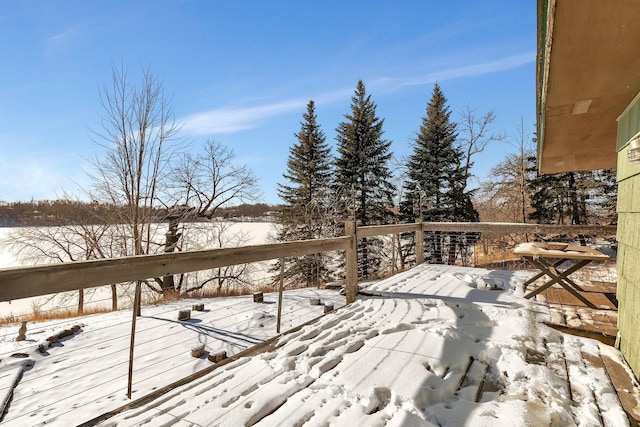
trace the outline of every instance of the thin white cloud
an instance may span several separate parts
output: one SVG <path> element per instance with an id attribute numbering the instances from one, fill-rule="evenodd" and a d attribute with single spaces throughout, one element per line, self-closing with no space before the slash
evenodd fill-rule
<path id="1" fill-rule="evenodd" d="M 270 117 L 286 112 L 298 110 L 305 105 L 307 101 L 298 99 L 263 106 L 242 108 L 237 107 L 216 109 L 188 116 L 182 119 L 183 126 L 183 130 L 196 135 L 233 133 L 253 128 L 259 125 L 260 122 Z"/>
<path id="2" fill-rule="evenodd" d="M 79 26 L 75 26 L 49 37 L 45 41 L 45 54 L 49 56 L 54 55 L 58 53 L 65 48 L 73 41 L 78 37 L 80 33 L 78 27 Z"/>
<path id="3" fill-rule="evenodd" d="M 180 120 L 184 125 L 183 129 L 194 135 L 223 134 L 234 133 L 258 127 L 262 121 L 279 114 L 302 110 L 310 98 L 314 99 L 317 104 L 327 104 L 343 99 L 353 92 L 353 88 L 338 90 L 304 99 L 297 99 L 254 107 L 236 107 L 215 109 L 191 115 Z M 388 93 L 397 91 L 407 87 L 432 84 L 437 81 L 442 81 L 460 78 L 475 77 L 492 73 L 510 70 L 535 61 L 535 52 L 509 56 L 497 60 L 437 71 L 425 74 L 403 77 L 381 78 L 375 79 L 370 86 Z"/>
<path id="4" fill-rule="evenodd" d="M 437 71 L 426 74 L 405 77 L 383 78 L 376 79 L 373 83 L 376 87 L 390 91 L 396 91 L 409 86 L 420 86 L 459 78 L 474 77 L 503 71 L 507 71 L 535 61 L 536 56 L 535 51 L 523 54 L 515 55 L 492 61 Z"/>

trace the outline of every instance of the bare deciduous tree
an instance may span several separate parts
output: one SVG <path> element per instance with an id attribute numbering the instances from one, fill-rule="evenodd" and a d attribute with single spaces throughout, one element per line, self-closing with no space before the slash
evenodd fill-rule
<path id="1" fill-rule="evenodd" d="M 86 215 L 87 220 L 72 224 L 60 223 L 59 227 L 23 229 L 15 242 L 14 248 L 25 259 L 60 262 L 148 254 L 171 250 L 179 247 L 177 240 L 167 240 L 160 221 L 167 218 L 167 208 L 181 207 L 178 222 L 194 217 L 210 219 L 218 208 L 226 204 L 254 200 L 258 195 L 257 182 L 248 168 L 234 164 L 232 152 L 220 144 L 210 141 L 202 152 L 193 154 L 182 152 L 185 145 L 179 135 L 180 127 L 174 120 L 169 98 L 165 97 L 162 83 L 148 70 L 143 70 L 139 84 L 132 84 L 124 67 L 113 67 L 111 84 L 102 87 L 99 98 L 102 109 L 100 130 L 92 130 L 93 141 L 105 151 L 90 160 L 90 185 L 79 190 L 87 198 L 96 202 L 101 206 L 111 206 L 106 215 L 103 208 L 100 215 Z M 165 288 L 161 277 L 146 283 L 154 292 L 163 293 Z M 117 303 L 116 286 L 112 285 L 113 308 Z M 140 286 L 136 286 L 136 294 L 140 293 Z"/>
<path id="2" fill-rule="evenodd" d="M 76 223 L 54 223 L 48 226 L 21 227 L 3 243 L 25 263 L 34 264 L 56 262 L 66 262 L 107 258 L 120 256 L 120 244 L 112 226 L 106 223 L 97 222 L 90 212 L 84 211 L 84 221 L 76 219 Z M 56 297 L 55 306 L 64 307 L 71 302 L 71 293 L 64 293 Z M 84 290 L 80 289 L 77 294 L 77 312 L 82 313 L 84 308 Z M 116 285 L 114 283 L 111 287 L 112 310 L 116 310 L 118 306 Z"/>
<path id="3" fill-rule="evenodd" d="M 115 211 L 119 213 L 118 224 L 126 224 L 128 234 L 132 240 L 123 250 L 123 255 L 137 255 L 150 253 L 151 243 L 151 225 L 154 221 L 154 211 L 173 155 L 177 149 L 176 140 L 180 127 L 175 123 L 169 101 L 165 96 L 162 85 L 150 71 L 143 72 L 141 86 L 133 86 L 128 80 L 126 70 L 113 68 L 112 86 L 104 86 L 100 95 L 100 101 L 103 111 L 101 115 L 101 130 L 93 131 L 96 142 L 106 150 L 104 157 L 97 157 L 92 160 L 93 171 L 90 175 L 92 183 L 89 193 L 91 199 L 126 207 Z"/>
<path id="4" fill-rule="evenodd" d="M 490 110 L 481 117 L 477 116 L 475 110 L 468 106 L 461 114 L 461 120 L 458 125 L 459 136 L 456 142 L 458 147 L 462 154 L 460 168 L 463 172 L 464 180 L 464 185 L 463 189 L 467 189 L 473 163 L 472 159 L 476 155 L 484 151 L 489 144 L 493 142 L 503 141 L 505 138 L 505 134 L 491 133 L 490 129 L 496 118 L 494 111 Z"/>
<path id="5" fill-rule="evenodd" d="M 191 250 L 210 249 L 214 248 L 235 247 L 247 244 L 249 237 L 246 233 L 232 231 L 233 223 L 227 222 L 211 221 L 203 223 L 193 223 L 185 231 L 183 237 L 184 243 Z M 180 276 L 179 286 L 181 293 L 190 294 L 201 290 L 212 283 L 218 293 L 230 290 L 235 287 L 248 286 L 251 270 L 250 265 L 244 265 L 227 266 L 213 269 L 206 272 L 195 272 Z"/>
<path id="6" fill-rule="evenodd" d="M 484 220 L 494 221 L 527 222 L 527 217 L 530 211 L 530 191 L 527 186 L 530 176 L 528 159 L 535 155 L 530 139 L 521 120 L 521 122 L 509 144 L 516 148 L 516 152 L 508 153 L 504 160 L 492 168 L 490 176 L 481 186 L 481 192 L 478 198 Z"/>
<path id="7" fill-rule="evenodd" d="M 257 180 L 250 169 L 243 165 L 236 164 L 233 151 L 212 139 L 206 142 L 203 152 L 193 153 L 184 153 L 180 159 L 173 167 L 169 178 L 170 186 L 170 200 L 172 197 L 175 206 L 187 206 L 193 209 L 185 213 L 185 218 L 192 217 L 211 219 L 215 216 L 217 210 L 231 202 L 255 201 L 259 198 Z"/>

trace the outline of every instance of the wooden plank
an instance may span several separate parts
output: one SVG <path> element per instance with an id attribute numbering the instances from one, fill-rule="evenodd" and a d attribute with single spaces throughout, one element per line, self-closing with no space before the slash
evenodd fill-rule
<path id="1" fill-rule="evenodd" d="M 552 307 L 550 308 L 551 314 L 551 323 L 557 325 L 566 326 L 566 320 L 565 315 L 563 311 L 560 307 Z"/>
<path id="2" fill-rule="evenodd" d="M 569 305 L 581 307 L 587 307 L 584 303 L 567 291 L 566 289 L 557 287 L 557 284 L 554 285 L 543 292 L 546 298 L 546 302 L 550 304 L 554 304 Z M 616 309 L 615 305 L 602 293 L 592 291 L 588 292 L 584 292 L 581 294 L 599 309 L 612 310 Z"/>
<path id="3" fill-rule="evenodd" d="M 591 286 L 587 286 L 585 290 L 589 292 L 614 293 L 616 293 L 617 289 L 617 282 L 610 282 L 593 280 L 589 280 Z"/>
<path id="4" fill-rule="evenodd" d="M 353 238 L 349 239 L 346 249 L 346 300 L 347 304 L 354 302 L 357 296 L 358 290 L 357 277 L 358 273 L 357 268 L 358 268 L 357 261 L 357 250 L 356 225 L 354 221 L 347 221 L 345 224 L 345 232 L 355 238 Z"/>
<path id="5" fill-rule="evenodd" d="M 561 304 L 561 300 L 559 294 L 559 290 L 555 285 L 549 288 L 544 292 L 546 297 L 549 304 Z"/>
<path id="6" fill-rule="evenodd" d="M 556 234 L 575 234 L 606 235 L 616 235 L 617 226 L 589 225 L 563 225 L 541 224 L 485 222 L 424 222 L 420 224 L 399 224 L 372 226 L 364 226 L 358 228 L 358 238 L 389 234 L 417 231 L 421 225 L 423 231 L 468 232 L 489 232 L 501 234 L 516 233 Z"/>
<path id="7" fill-rule="evenodd" d="M 421 227 L 416 231 L 415 240 L 416 264 L 420 264 L 424 263 L 424 233 L 422 227 Z M 422 222 L 421 218 L 419 218 L 419 222 Z"/>
<path id="8" fill-rule="evenodd" d="M 336 238 L 289 242 L 276 244 L 248 246 L 234 248 L 137 256 L 120 258 L 53 264 L 18 268 L 0 269 L 0 301 L 5 301 L 111 284 L 141 280 L 220 267 L 323 252 L 347 249 L 351 240 L 348 236 Z"/>
<path id="9" fill-rule="evenodd" d="M 588 299 L 595 304 L 597 308 L 602 309 L 607 309 L 614 310 L 616 309 L 612 302 L 602 293 L 591 292 L 593 293 L 583 294 L 588 295 Z"/>
<path id="10" fill-rule="evenodd" d="M 503 234 L 514 233 L 561 234 L 577 234 L 610 235 L 616 234 L 617 226 L 588 225 L 562 225 L 540 224 L 512 223 L 466 222 L 423 222 L 423 231 L 479 232 L 491 232 Z"/>
<path id="11" fill-rule="evenodd" d="M 564 305 L 577 306 L 586 307 L 586 305 L 581 301 L 565 289 L 557 289 L 558 294 L 560 299 L 560 304 Z"/>
<path id="12" fill-rule="evenodd" d="M 381 235 L 394 234 L 408 232 L 414 232 L 420 229 L 421 225 L 417 223 L 411 223 L 407 224 L 393 224 L 389 225 L 367 226 L 357 227 L 357 237 L 361 238 Z"/>
<path id="13" fill-rule="evenodd" d="M 621 365 L 619 361 L 622 357 L 616 360 L 613 359 L 607 355 L 601 353 L 600 355 L 605 366 L 608 375 L 615 389 L 621 404 L 629 416 L 635 421 L 636 425 L 640 424 L 640 401 L 638 397 L 640 394 L 640 386 L 635 379 L 630 375 L 625 366 Z"/>
<path id="14" fill-rule="evenodd" d="M 544 362 L 547 367 L 556 375 L 563 380 L 560 386 L 564 391 L 566 395 L 571 396 L 569 385 L 569 375 L 567 371 L 566 360 L 564 349 L 564 343 L 563 338 L 561 335 L 558 342 L 543 340 L 547 356 Z"/>

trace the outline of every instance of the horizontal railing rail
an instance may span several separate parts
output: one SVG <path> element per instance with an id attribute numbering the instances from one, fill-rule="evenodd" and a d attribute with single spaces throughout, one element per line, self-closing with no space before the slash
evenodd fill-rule
<path id="1" fill-rule="evenodd" d="M 347 300 L 352 303 L 357 292 L 356 247 L 358 239 L 375 236 L 413 232 L 420 233 L 431 232 L 526 233 L 554 234 L 570 232 L 574 234 L 615 235 L 617 226 L 587 225 L 555 225 L 508 223 L 423 222 L 356 227 L 348 222 L 345 236 L 331 238 L 208 250 L 136 256 L 0 269 L 0 302 L 70 291 L 118 283 L 130 282 L 227 266 L 341 250 L 346 250 Z M 422 238 L 416 238 L 416 264 L 422 263 Z"/>
<path id="2" fill-rule="evenodd" d="M 615 225 L 570 225 L 545 224 L 511 223 L 468 222 L 467 222 L 422 222 L 422 231 L 470 232 L 479 232 L 514 233 L 551 234 L 559 234 L 569 232 L 572 234 L 615 235 L 617 228 Z"/>
<path id="3" fill-rule="evenodd" d="M 382 235 L 391 234 L 410 232 L 415 232 L 421 229 L 421 223 L 411 223 L 407 224 L 401 224 L 383 225 L 367 226 L 357 227 L 357 237 L 360 238 L 370 237 Z"/>
<path id="4" fill-rule="evenodd" d="M 76 290 L 117 283 L 145 280 L 166 275 L 184 273 L 240 264 L 346 249 L 352 237 L 344 236 L 339 238 L 322 239 L 209 250 L 137 256 L 42 265 L 27 267 L 0 269 L 0 301 L 6 301 L 49 294 Z"/>

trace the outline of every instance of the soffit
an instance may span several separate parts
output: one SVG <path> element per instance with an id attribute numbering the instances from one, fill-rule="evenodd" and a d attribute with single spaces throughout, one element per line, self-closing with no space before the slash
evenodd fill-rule
<path id="1" fill-rule="evenodd" d="M 539 28 L 545 28 L 548 34 L 539 34 L 539 76 L 542 80 L 538 93 L 539 113 L 539 164 L 541 172 L 548 173 L 616 167 L 616 147 L 617 119 L 640 90 L 640 0 L 603 1 L 599 0 L 543 0 L 539 3 L 539 19 L 547 19 L 545 26 Z M 548 5 L 552 12 L 545 16 L 540 10 Z"/>

